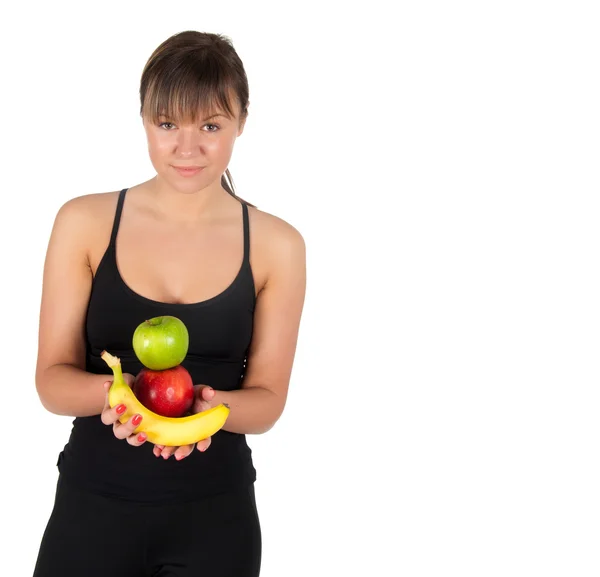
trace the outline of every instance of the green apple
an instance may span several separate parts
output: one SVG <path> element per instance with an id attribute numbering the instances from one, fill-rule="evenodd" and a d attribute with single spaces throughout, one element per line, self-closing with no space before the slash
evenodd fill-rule
<path id="1" fill-rule="evenodd" d="M 141 323 L 136 329 L 133 336 L 133 349 L 140 362 L 146 367 L 153 370 L 163 370 L 172 368 L 180 364 L 186 357 L 189 345 L 189 336 L 186 325 L 177 317 L 167 315 L 151 318 Z"/>

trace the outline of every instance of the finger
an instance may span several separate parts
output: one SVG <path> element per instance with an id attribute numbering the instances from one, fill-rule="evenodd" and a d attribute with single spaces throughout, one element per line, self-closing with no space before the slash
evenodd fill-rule
<path id="1" fill-rule="evenodd" d="M 165 460 L 169 458 L 175 451 L 177 447 L 170 446 L 166 446 L 162 451 L 161 455 Z"/>
<path id="2" fill-rule="evenodd" d="M 135 429 L 139 426 L 142 420 L 142 415 L 136 414 L 129 419 L 124 423 L 117 422 L 113 423 L 113 430 L 116 437 L 120 439 L 124 439 L 134 434 Z M 118 407 L 114 408 L 117 409 Z"/>
<path id="3" fill-rule="evenodd" d="M 185 445 L 185 446 L 178 447 L 174 453 L 174 455 L 175 459 L 179 461 L 180 460 L 188 456 L 193 452 L 194 447 L 193 443 L 189 445 Z"/>
<path id="4" fill-rule="evenodd" d="M 104 404 L 103 411 L 110 408 L 109 400 L 109 396 L 108 394 L 111 384 L 111 382 L 112 381 L 108 380 L 103 383 L 103 387 L 105 392 L 105 399 Z"/>
<path id="5" fill-rule="evenodd" d="M 199 413 L 208 410 L 211 406 L 209 402 L 201 400 L 196 400 L 195 404 L 194 405 L 194 413 Z"/>
<path id="6" fill-rule="evenodd" d="M 193 413 L 197 413 L 206 410 L 211 407 L 211 402 L 214 398 L 215 392 L 213 388 L 207 385 L 195 385 L 196 392 L 195 393 L 193 407 Z"/>
<path id="7" fill-rule="evenodd" d="M 211 437 L 209 437 L 205 439 L 200 441 L 196 444 L 197 449 L 201 451 L 202 452 L 206 451 L 209 447 L 211 443 Z"/>
<path id="8" fill-rule="evenodd" d="M 108 407 L 104 409 L 101 415 L 101 419 L 102 423 L 106 425 L 115 424 L 121 416 L 125 413 L 126 409 L 125 405 L 121 403 L 112 408 Z"/>
<path id="9" fill-rule="evenodd" d="M 147 439 L 147 437 L 146 433 L 141 433 L 135 434 L 128 437 L 126 439 L 129 444 L 133 446 L 139 446 L 145 443 Z"/>
<path id="10" fill-rule="evenodd" d="M 111 422 L 113 421 L 109 422 L 105 419 L 105 412 L 109 410 L 110 410 L 109 398 L 108 393 L 111 383 L 110 379 L 109 381 L 105 381 L 103 384 L 104 392 L 105 390 L 104 405 L 101 413 L 102 417 L 102 422 L 105 424 L 111 424 Z"/>
<path id="11" fill-rule="evenodd" d="M 164 447 L 163 445 L 155 445 L 153 449 L 153 452 L 156 457 L 160 457 L 161 454 Z"/>

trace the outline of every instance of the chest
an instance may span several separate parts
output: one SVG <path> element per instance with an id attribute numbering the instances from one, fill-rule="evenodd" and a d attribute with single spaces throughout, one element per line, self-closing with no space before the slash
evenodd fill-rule
<path id="1" fill-rule="evenodd" d="M 257 289 L 253 271 L 249 258 L 245 258 L 245 244 L 243 230 L 238 224 L 205 227 L 195 231 L 149 226 L 147 222 L 139 226 L 135 219 L 130 219 L 125 226 L 121 226 L 115 242 L 109 246 L 97 261 L 86 323 L 88 341 L 93 355 L 99 355 L 103 347 L 125 360 L 133 355 L 131 340 L 135 328 L 146 319 L 163 315 L 174 315 L 184 321 L 190 334 L 189 358 L 204 362 L 237 362 L 244 357 L 252 335 L 254 306 Z"/>
<path id="2" fill-rule="evenodd" d="M 226 290 L 238 274 L 244 258 L 244 241 L 242 232 L 236 227 L 211 227 L 195 231 L 157 228 L 153 230 L 132 226 L 120 231 L 115 248 L 116 265 L 122 281 L 133 291 L 149 299 L 166 303 L 181 304 L 195 303 L 211 299 Z"/>
<path id="3" fill-rule="evenodd" d="M 189 303 L 170 303 L 151 299 L 131 289 L 121 278 L 116 265 L 114 250 L 109 248 L 98 270 L 93 283 L 86 319 L 86 334 L 91 355 L 99 358 L 103 348 L 127 361 L 135 359 L 131 340 L 135 330 L 145 319 L 166 315 L 176 316 L 184 322 L 189 332 L 189 346 L 187 361 L 194 363 L 238 363 L 244 359 L 252 338 L 255 306 L 255 290 L 250 267 L 246 262 L 222 292 L 205 300 Z"/>

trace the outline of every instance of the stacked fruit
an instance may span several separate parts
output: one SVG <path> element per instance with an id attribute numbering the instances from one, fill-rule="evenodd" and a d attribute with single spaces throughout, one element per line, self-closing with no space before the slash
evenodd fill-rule
<path id="1" fill-rule="evenodd" d="M 132 343 L 135 354 L 144 367 L 137 375 L 132 389 L 136 396 L 146 407 L 163 416 L 170 417 L 181 417 L 189 410 L 193 403 L 194 393 L 193 381 L 188 371 L 180 364 L 186 357 L 189 345 L 189 335 L 185 324 L 178 318 L 171 316 L 161 316 L 144 321 L 135 330 Z"/>
<path id="2" fill-rule="evenodd" d="M 229 406 L 222 404 L 197 414 L 184 416 L 192 407 L 194 400 L 194 386 L 190 374 L 181 364 L 186 357 L 189 345 L 189 335 L 185 324 L 175 316 L 162 316 L 146 320 L 137 327 L 133 336 L 133 349 L 143 368 L 136 376 L 132 388 L 124 381 L 120 360 L 106 351 L 102 351 L 102 358 L 113 371 L 114 379 L 109 391 L 109 403 L 111 407 L 121 404 L 126 405 L 126 410 L 119 420 L 125 422 L 136 413 L 142 416 L 142 422 L 135 432 L 144 432 L 151 443 L 167 446 L 180 446 L 195 443 L 212 435 L 222 428 L 229 414 Z"/>

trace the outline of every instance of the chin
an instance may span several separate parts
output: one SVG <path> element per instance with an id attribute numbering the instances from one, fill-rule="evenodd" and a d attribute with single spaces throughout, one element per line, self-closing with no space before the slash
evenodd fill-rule
<path id="1" fill-rule="evenodd" d="M 198 183 L 187 183 L 169 182 L 171 188 L 174 190 L 183 194 L 193 194 L 198 192 L 208 187 L 204 185 L 198 185 Z"/>
<path id="2" fill-rule="evenodd" d="M 201 180 L 198 178 L 178 178 L 176 174 L 173 176 L 174 169 L 170 168 L 165 172 L 161 173 L 157 172 L 157 180 L 161 186 L 165 186 L 183 194 L 193 194 L 205 189 L 209 188 L 215 184 L 215 182 L 207 182 L 205 177 Z M 220 177 L 218 180 L 220 186 Z"/>

